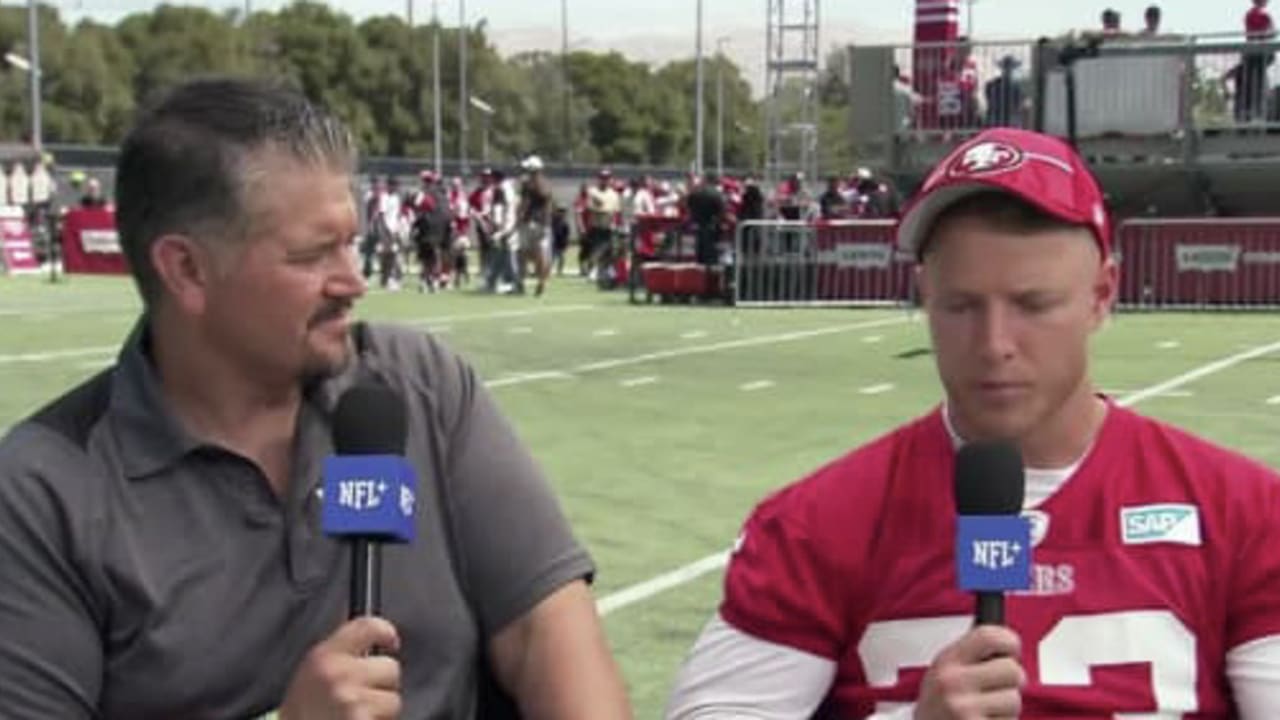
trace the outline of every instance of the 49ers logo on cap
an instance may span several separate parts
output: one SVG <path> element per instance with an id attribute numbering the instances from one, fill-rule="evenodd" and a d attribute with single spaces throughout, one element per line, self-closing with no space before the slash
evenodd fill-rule
<path id="1" fill-rule="evenodd" d="M 972 176 L 994 174 L 1015 169 L 1024 162 L 1024 154 L 1020 149 L 1004 143 L 994 142 L 983 142 L 968 149 L 952 163 L 948 170 L 949 176 Z"/>

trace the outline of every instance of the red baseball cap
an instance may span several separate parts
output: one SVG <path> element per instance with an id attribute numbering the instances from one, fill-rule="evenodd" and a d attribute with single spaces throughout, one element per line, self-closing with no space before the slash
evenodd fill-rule
<path id="1" fill-rule="evenodd" d="M 1086 227 L 1092 231 L 1104 258 L 1111 256 L 1111 221 L 1099 184 L 1080 155 L 1062 139 L 1030 131 L 1007 128 L 995 128 L 983 132 L 956 148 L 934 168 L 906 209 L 897 234 L 899 247 L 917 256 L 936 219 L 947 208 L 970 195 L 995 190 L 1014 195 L 1056 218 Z"/>

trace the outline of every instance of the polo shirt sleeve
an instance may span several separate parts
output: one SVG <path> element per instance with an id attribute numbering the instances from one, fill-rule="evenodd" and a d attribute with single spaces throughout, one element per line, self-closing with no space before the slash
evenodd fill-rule
<path id="1" fill-rule="evenodd" d="M 556 590 L 578 579 L 590 580 L 595 569 L 587 552 L 576 540 L 542 470 L 469 364 L 433 343 L 430 373 L 438 391 L 440 428 L 444 437 L 444 482 L 463 572 L 484 632 L 491 637 Z"/>
<path id="2" fill-rule="evenodd" d="M 66 499 L 68 477 L 60 476 L 67 467 L 59 467 L 73 450 L 65 447 L 41 429 L 29 424 L 17 426 L 0 444 L 0 707 L 5 718 L 16 720 L 95 718 L 103 672 L 103 645 L 88 584 L 83 579 L 76 518 Z"/>

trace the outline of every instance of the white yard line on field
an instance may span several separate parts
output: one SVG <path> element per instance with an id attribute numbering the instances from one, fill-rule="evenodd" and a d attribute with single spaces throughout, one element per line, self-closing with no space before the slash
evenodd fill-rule
<path id="1" fill-rule="evenodd" d="M 625 388 L 631 388 L 651 384 L 658 382 L 658 377 L 654 376 L 646 376 L 642 377 L 631 378 L 620 381 L 620 385 Z"/>
<path id="2" fill-rule="evenodd" d="M 556 378 L 566 375 L 578 375 L 682 357 L 804 340 L 875 327 L 880 327 L 910 322 L 907 318 L 897 316 L 875 320 L 772 335 L 756 336 L 702 345 L 691 345 L 632 356 L 585 363 L 577 366 L 550 371 L 546 373 L 530 372 L 521 377 L 500 379 L 486 382 L 487 387 L 503 387 Z"/>
<path id="3" fill-rule="evenodd" d="M 773 387 L 776 382 L 769 380 L 759 380 L 741 384 L 739 387 L 740 390 L 747 392 L 757 391 Z"/>
<path id="4" fill-rule="evenodd" d="M 1201 366 L 1163 382 L 1121 397 L 1117 403 L 1123 406 L 1131 406 L 1151 397 L 1163 394 L 1199 379 L 1222 371 L 1244 362 L 1269 354 L 1280 351 L 1280 341 L 1270 344 L 1254 347 Z"/>
<path id="5" fill-rule="evenodd" d="M 895 385 L 892 383 L 882 383 L 861 388 L 859 391 L 860 394 L 869 395 L 876 395 L 886 393 L 894 389 Z"/>
<path id="6" fill-rule="evenodd" d="M 573 369 L 574 372 L 590 372 L 686 356 L 802 340 L 864 329 L 906 323 L 906 319 L 899 316 L 864 322 L 832 326 L 810 330 L 751 337 L 704 345 L 697 345 L 648 353 L 630 357 L 607 360 L 583 364 Z"/>
<path id="7" fill-rule="evenodd" d="M 729 555 L 729 551 L 722 551 L 679 568 L 610 594 L 598 601 L 597 607 L 600 614 L 604 615 L 632 604 L 640 602 L 669 589 L 677 587 L 726 566 Z"/>
<path id="8" fill-rule="evenodd" d="M 501 378 L 485 381 L 486 388 L 494 388 L 545 380 L 570 380 L 574 378 L 572 374 L 561 371 L 545 371 L 538 372 L 514 373 Z"/>
<path id="9" fill-rule="evenodd" d="M 44 361 L 96 356 L 119 353 L 120 345 L 107 346 L 87 347 L 38 352 L 22 353 L 7 355 L 0 355 L 0 364 L 4 364 L 28 362 L 44 362 Z"/>
<path id="10" fill-rule="evenodd" d="M 1158 393 L 1158 397 L 1181 398 L 1194 397 L 1194 391 L 1188 390 L 1175 389 L 1164 392 Z M 1128 395 L 1139 391 L 1124 389 L 1105 389 L 1100 392 L 1110 397 L 1118 397 Z"/>
<path id="11" fill-rule="evenodd" d="M 598 600 L 597 607 L 600 614 L 605 615 L 631 605 L 643 602 L 654 596 L 724 568 L 728 563 L 729 551 L 723 551 L 695 561 L 689 564 L 611 593 Z M 1280 351 L 1280 341 L 1266 345 L 1253 347 L 1247 350 L 1198 367 L 1165 381 L 1123 396 L 1115 401 L 1122 406 L 1133 406 L 1149 398 L 1160 395 L 1202 378 L 1225 370 L 1252 359 Z"/>
<path id="12" fill-rule="evenodd" d="M 483 320 L 516 318 L 544 314 L 577 312 L 595 309 L 605 306 L 581 304 L 575 305 L 562 305 L 487 313 L 443 316 L 396 321 L 399 325 L 426 326 L 434 332 L 443 333 L 451 331 L 451 327 L 441 324 L 473 320 Z M 119 345 L 111 346 L 72 348 L 68 349 L 0 355 L 0 364 L 31 362 L 40 362 L 93 356 L 107 353 L 116 354 L 120 349 Z M 9 315 L 22 315 L 40 313 L 56 313 L 61 311 L 46 308 L 38 310 L 0 310 L 0 316 Z M 532 328 L 513 328 L 509 331 L 514 334 L 531 333 Z"/>
<path id="13" fill-rule="evenodd" d="M 85 314 L 123 314 L 127 313 L 136 314 L 140 312 L 140 307 L 123 305 L 69 305 L 61 307 L 55 306 L 20 308 L 0 308 L 0 317 L 49 316 L 84 313 Z"/>

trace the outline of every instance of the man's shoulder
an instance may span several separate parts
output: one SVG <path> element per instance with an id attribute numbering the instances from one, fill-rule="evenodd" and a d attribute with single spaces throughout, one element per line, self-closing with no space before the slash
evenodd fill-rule
<path id="1" fill-rule="evenodd" d="M 1201 470 L 1220 470 L 1230 472 L 1242 472 L 1267 477 L 1272 480 L 1280 480 L 1279 474 L 1259 461 L 1231 448 L 1178 426 L 1128 410 L 1120 410 L 1127 419 L 1127 424 L 1145 453 L 1152 453 Z"/>
<path id="2" fill-rule="evenodd" d="M 427 329 L 400 324 L 364 321 L 352 329 L 359 362 L 376 363 L 381 370 L 400 372 L 431 370 L 456 360 L 456 356 L 433 334 Z"/>
<path id="3" fill-rule="evenodd" d="M 44 514 L 56 505 L 59 514 L 70 513 L 76 508 L 86 509 L 102 501 L 98 493 L 110 469 L 98 452 L 91 451 L 90 444 L 94 431 L 106 417 L 109 409 L 114 372 L 108 369 L 83 382 L 47 404 L 11 428 L 0 440 L 0 506 L 29 515 Z"/>
<path id="4" fill-rule="evenodd" d="M 1180 492 L 1230 512 L 1235 511 L 1248 512 L 1261 507 L 1270 507 L 1280 500 L 1280 473 L 1254 458 L 1176 426 L 1128 411 L 1122 411 L 1128 419 L 1129 443 L 1122 447 L 1140 456 L 1144 488 L 1172 492 Z"/>
<path id="5" fill-rule="evenodd" d="M 352 330 L 356 352 L 356 372 L 360 375 L 371 375 L 402 391 L 434 396 L 442 400 L 456 400 L 472 390 L 467 386 L 473 376 L 469 364 L 426 328 L 405 325 L 363 321 Z"/>
<path id="6" fill-rule="evenodd" d="M 114 374 L 114 367 L 102 371 L 57 397 L 15 425 L 0 443 L 0 463 L 7 467 L 16 456 L 47 452 L 53 446 L 86 450 L 91 432 L 107 414 L 110 407 Z"/>

